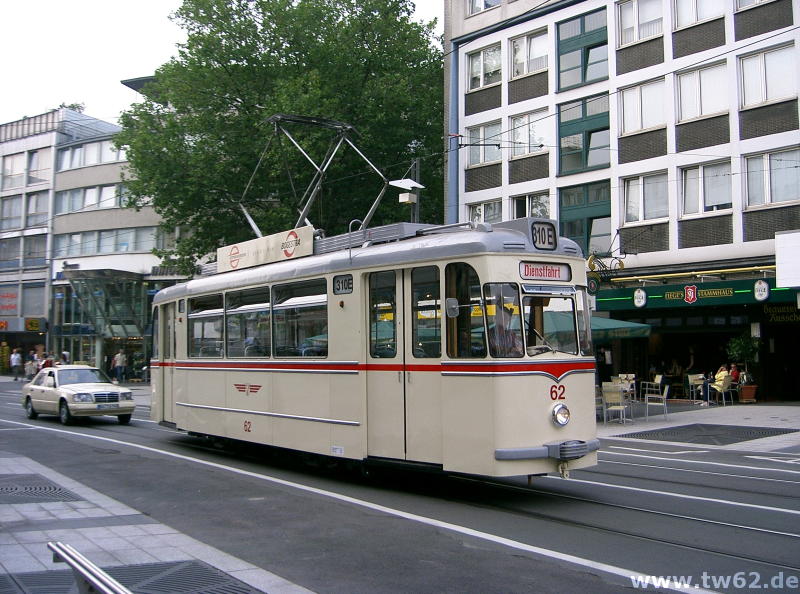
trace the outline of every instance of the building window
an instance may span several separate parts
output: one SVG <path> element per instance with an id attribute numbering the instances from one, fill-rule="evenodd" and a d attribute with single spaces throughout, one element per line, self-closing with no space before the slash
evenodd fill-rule
<path id="1" fill-rule="evenodd" d="M 660 35 L 662 30 L 661 0 L 628 0 L 617 5 L 620 35 L 619 42 L 620 46 Z"/>
<path id="2" fill-rule="evenodd" d="M 608 58 L 606 16 L 606 10 L 602 9 L 558 24 L 559 89 L 561 90 L 604 79 L 608 77 Z"/>
<path id="3" fill-rule="evenodd" d="M 22 195 L 16 195 L 3 198 L 0 204 L 0 229 L 13 229 L 22 227 Z"/>
<path id="4" fill-rule="evenodd" d="M 511 40 L 511 58 L 512 60 L 511 73 L 512 78 L 518 77 L 547 69 L 548 63 L 548 56 L 547 33 L 543 31 Z"/>
<path id="5" fill-rule="evenodd" d="M 559 170 L 560 174 L 574 173 L 585 170 L 610 166 L 610 140 L 608 108 L 609 104 L 608 94 L 584 99 L 559 106 L 559 139 L 560 155 Z"/>
<path id="6" fill-rule="evenodd" d="M 469 221 L 476 223 L 497 223 L 502 221 L 502 204 L 500 200 L 496 200 L 469 205 Z"/>
<path id="7" fill-rule="evenodd" d="M 622 90 L 621 94 L 622 116 L 622 133 L 629 133 L 664 125 L 666 124 L 664 105 L 665 84 L 663 79 L 638 86 Z"/>
<path id="8" fill-rule="evenodd" d="M 683 200 L 683 214 L 693 214 L 732 208 L 730 162 L 725 162 L 683 169 L 681 173 Z"/>
<path id="9" fill-rule="evenodd" d="M 46 224 L 48 216 L 48 192 L 39 192 L 27 194 L 26 226 L 33 226 Z"/>
<path id="10" fill-rule="evenodd" d="M 111 185 L 82 188 L 57 192 L 55 196 L 55 214 L 62 214 L 72 212 L 78 212 L 100 208 L 114 208 L 120 206 L 125 189 L 122 184 Z"/>
<path id="11" fill-rule="evenodd" d="M 469 89 L 472 90 L 478 89 L 501 81 L 501 57 L 500 44 L 493 46 L 472 54 L 468 55 L 469 71 Z"/>
<path id="12" fill-rule="evenodd" d="M 50 163 L 51 153 L 49 148 L 46 148 L 28 152 L 28 184 L 34 184 L 47 182 L 50 175 Z"/>
<path id="13" fill-rule="evenodd" d="M 543 218 L 550 218 L 549 211 L 549 194 L 546 192 L 542 193 L 532 194 L 514 197 L 512 199 L 514 218 L 532 217 Z"/>
<path id="14" fill-rule="evenodd" d="M 512 156 L 520 156 L 545 150 L 551 142 L 544 136 L 544 131 L 548 128 L 547 110 L 542 110 L 519 116 L 512 117 L 510 121 L 511 125 Z"/>
<path id="15" fill-rule="evenodd" d="M 737 0 L 737 8 L 740 9 L 771 1 L 772 0 Z"/>
<path id="16" fill-rule="evenodd" d="M 652 175 L 641 176 L 624 180 L 625 222 L 634 222 L 668 217 L 668 180 L 666 172 Z"/>
<path id="17" fill-rule="evenodd" d="M 22 301 L 21 305 L 22 309 L 21 315 L 27 317 L 35 317 L 45 315 L 45 285 L 22 285 Z"/>
<path id="18" fill-rule="evenodd" d="M 675 27 L 679 28 L 724 15 L 724 0 L 675 0 Z"/>
<path id="19" fill-rule="evenodd" d="M 501 0 L 467 0 L 468 6 L 468 11 L 470 15 L 475 14 L 496 6 L 500 5 Z"/>
<path id="20" fill-rule="evenodd" d="M 469 142 L 468 165 L 477 165 L 501 160 L 500 142 L 501 126 L 499 122 L 467 129 L 467 133 Z"/>
<path id="21" fill-rule="evenodd" d="M 746 157 L 747 205 L 752 206 L 799 200 L 798 188 L 800 188 L 800 149 L 790 150 Z"/>
<path id="22" fill-rule="evenodd" d="M 5 189 L 20 187 L 24 186 L 25 172 L 25 153 L 17 153 L 19 154 L 8 155 L 3 157 L 3 171 L 2 188 Z"/>
<path id="23" fill-rule="evenodd" d="M 678 77 L 679 101 L 679 120 L 683 121 L 728 111 L 729 107 L 726 78 L 726 72 L 724 63 L 713 66 L 681 74 Z"/>
<path id="24" fill-rule="evenodd" d="M 0 269 L 15 269 L 19 268 L 20 250 L 20 238 L 17 237 L 0 240 Z M 3 315 L 8 315 L 8 312 L 3 311 Z"/>
<path id="25" fill-rule="evenodd" d="M 559 189 L 559 218 L 561 229 L 561 235 L 569 238 L 578 243 L 585 254 L 594 253 L 602 254 L 609 253 L 611 249 L 611 220 L 610 185 L 609 181 L 605 181 Z"/>
<path id="26" fill-rule="evenodd" d="M 768 102 L 797 96 L 797 69 L 794 46 L 788 46 L 741 58 L 742 97 L 741 101 L 742 107 L 748 107 Z"/>
<path id="27" fill-rule="evenodd" d="M 81 145 L 60 149 L 57 154 L 57 171 L 60 171 L 104 163 L 123 161 L 127 158 L 124 149 L 116 149 L 113 145 L 113 141 L 109 140 L 88 143 Z"/>
<path id="28" fill-rule="evenodd" d="M 24 237 L 23 265 L 26 267 L 33 267 L 44 266 L 46 263 L 46 247 L 47 239 L 45 235 L 36 235 L 34 236 L 28 236 Z"/>

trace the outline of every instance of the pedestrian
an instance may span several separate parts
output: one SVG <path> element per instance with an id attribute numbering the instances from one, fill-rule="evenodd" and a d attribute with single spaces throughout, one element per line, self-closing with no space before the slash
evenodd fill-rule
<path id="1" fill-rule="evenodd" d="M 63 350 L 61 354 L 61 360 L 62 364 L 66 364 L 65 365 L 70 363 L 70 355 L 69 351 L 65 350 Z"/>
<path id="2" fill-rule="evenodd" d="M 23 372 L 23 368 L 22 355 L 19 348 L 15 348 L 12 353 L 10 357 L 10 365 L 12 370 L 13 376 L 14 381 L 18 381 L 21 376 Z"/>
<path id="3" fill-rule="evenodd" d="M 26 377 L 29 381 L 32 380 L 38 371 L 38 363 L 35 357 L 28 359 L 25 363 L 25 371 Z"/>
<path id="4" fill-rule="evenodd" d="M 123 380 L 125 369 L 127 365 L 127 358 L 123 350 L 121 348 L 118 353 L 114 356 L 112 364 L 117 381 L 120 382 Z"/>

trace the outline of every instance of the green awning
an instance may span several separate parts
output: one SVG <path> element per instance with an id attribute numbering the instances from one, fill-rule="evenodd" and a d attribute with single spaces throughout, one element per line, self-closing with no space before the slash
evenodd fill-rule
<path id="1" fill-rule="evenodd" d="M 614 339 L 648 337 L 651 329 L 650 325 L 619 320 L 608 318 L 592 316 L 591 321 L 592 342 L 606 342 Z M 544 323 L 545 337 L 554 335 L 563 337 L 573 331 L 572 313 L 564 311 L 549 311 L 545 314 Z"/>
<path id="2" fill-rule="evenodd" d="M 619 320 L 608 318 L 592 316 L 591 321 L 592 340 L 595 342 L 601 342 L 615 339 L 649 337 L 651 328 L 650 325 Z"/>

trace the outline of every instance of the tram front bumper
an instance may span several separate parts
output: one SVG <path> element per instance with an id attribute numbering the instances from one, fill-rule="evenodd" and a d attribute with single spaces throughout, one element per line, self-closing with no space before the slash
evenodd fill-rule
<path id="1" fill-rule="evenodd" d="M 504 448 L 495 450 L 495 460 L 519 460 L 552 459 L 566 461 L 578 459 L 592 452 L 599 450 L 600 446 L 600 440 L 596 438 L 587 441 L 571 440 L 547 444 L 540 446 L 520 448 Z"/>

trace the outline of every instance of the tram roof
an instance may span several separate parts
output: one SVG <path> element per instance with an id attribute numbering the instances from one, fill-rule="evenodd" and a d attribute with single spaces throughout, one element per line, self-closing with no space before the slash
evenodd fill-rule
<path id="1" fill-rule="evenodd" d="M 154 305 L 180 298 L 256 285 L 284 282 L 305 277 L 380 267 L 391 267 L 425 261 L 448 259 L 485 254 L 516 254 L 557 255 L 565 257 L 582 257 L 582 251 L 574 241 L 563 237 L 558 237 L 558 248 L 554 251 L 536 250 L 529 236 L 520 230 L 524 225 L 509 223 L 507 228 L 500 225 L 481 225 L 474 229 L 451 229 L 446 232 L 427 234 L 396 241 L 346 249 L 197 278 L 160 290 L 154 298 Z"/>

